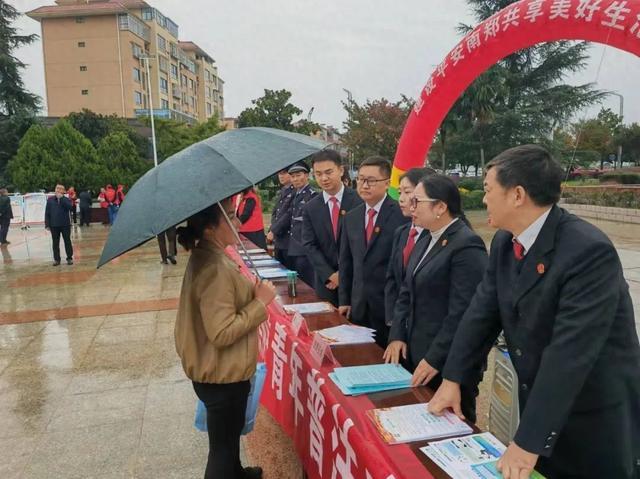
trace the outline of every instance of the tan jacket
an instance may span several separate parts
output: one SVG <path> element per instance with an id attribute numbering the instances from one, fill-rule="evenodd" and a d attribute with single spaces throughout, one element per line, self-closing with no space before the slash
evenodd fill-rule
<path id="1" fill-rule="evenodd" d="M 259 301 L 254 299 L 253 284 L 240 273 L 239 266 L 229 259 L 221 249 L 203 239 L 192 252 L 184 276 L 175 326 L 175 340 L 177 352 L 181 359 L 185 373 L 192 381 L 208 383 L 230 383 L 249 379 L 255 374 L 258 347 L 257 326 L 267 319 L 266 307 Z"/>

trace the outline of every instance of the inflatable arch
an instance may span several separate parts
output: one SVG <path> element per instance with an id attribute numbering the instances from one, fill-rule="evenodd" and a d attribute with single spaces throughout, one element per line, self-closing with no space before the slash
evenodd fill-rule
<path id="1" fill-rule="evenodd" d="M 541 43 L 562 40 L 582 40 L 609 45 L 640 56 L 640 0 L 522 0 L 508 6 L 480 24 L 457 44 L 430 76 L 409 116 L 400 139 L 393 166 L 390 194 L 396 198 L 400 175 L 411 168 L 423 166 L 439 126 L 457 99 L 478 76 L 500 60 L 517 51 Z"/>

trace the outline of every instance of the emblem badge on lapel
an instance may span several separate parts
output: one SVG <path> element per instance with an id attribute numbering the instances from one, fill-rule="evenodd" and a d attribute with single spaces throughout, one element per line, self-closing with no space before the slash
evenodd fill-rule
<path id="1" fill-rule="evenodd" d="M 448 240 L 446 239 L 444 239 L 441 244 L 443 247 L 447 246 L 448 242 Z"/>
<path id="2" fill-rule="evenodd" d="M 374 231 L 376 234 L 380 233 L 381 229 L 380 231 L 380 227 L 376 226 L 374 230 Z"/>
<path id="3" fill-rule="evenodd" d="M 545 266 L 543 263 L 539 263 L 538 265 L 537 263 L 537 270 L 538 274 L 543 275 L 545 272 Z"/>
<path id="4" fill-rule="evenodd" d="M 342 216 L 346 215 L 346 211 L 345 210 L 341 210 L 340 213 Z"/>

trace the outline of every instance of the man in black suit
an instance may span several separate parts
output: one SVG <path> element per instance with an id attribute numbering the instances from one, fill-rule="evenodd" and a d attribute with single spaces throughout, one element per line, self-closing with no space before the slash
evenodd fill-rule
<path id="1" fill-rule="evenodd" d="M 487 165 L 484 201 L 488 210 L 490 224 L 501 229 L 493 238 L 488 270 L 460 324 L 443 372 L 444 382 L 430 403 L 430 409 L 437 414 L 448 406 L 460 413 L 460 384 L 503 329 L 519 382 L 520 422 L 516 435 L 498 465 L 506 479 L 528 477 L 534 467 L 548 478 L 640 478 L 640 348 L 634 322 L 633 307 L 616 250 L 607 237 L 595 227 L 558 207 L 563 171 L 546 150 L 533 144 L 506 150 Z"/>
<path id="2" fill-rule="evenodd" d="M 331 302 L 334 306 L 338 306 L 338 297 L 339 275 L 338 267 L 340 238 L 343 219 L 347 212 L 363 202 L 354 190 L 344 186 L 342 179 L 344 169 L 339 153 L 333 150 L 323 150 L 312 157 L 312 167 L 316 181 L 323 191 L 322 195 L 318 195 L 308 202 L 303 211 L 303 226 L 302 237 L 307 256 L 313 267 L 315 274 L 315 291 L 319 298 Z"/>
<path id="3" fill-rule="evenodd" d="M 54 260 L 53 266 L 59 266 L 61 261 L 59 244 L 61 235 L 62 235 L 65 247 L 67 265 L 73 265 L 73 249 L 70 236 L 71 226 L 70 214 L 72 210 L 72 203 L 70 199 L 64 196 L 65 192 L 65 186 L 58 184 L 55 189 L 55 196 L 48 198 L 45 210 L 45 228 L 51 231 Z"/>
<path id="4" fill-rule="evenodd" d="M 289 245 L 289 240 L 291 224 L 291 213 L 292 203 L 295 193 L 295 189 L 291 181 L 291 176 L 286 169 L 278 172 L 278 179 L 282 187 L 280 191 L 272 214 L 270 227 L 266 237 L 268 242 L 272 242 L 274 246 L 274 253 L 275 257 L 280 263 L 289 268 L 294 268 L 289 263 L 287 252 Z"/>
<path id="5" fill-rule="evenodd" d="M 309 170 L 306 164 L 301 162 L 290 167 L 288 171 L 292 178 L 292 183 L 296 191 L 292 202 L 291 215 L 291 224 L 288 254 L 291 266 L 305 283 L 313 288 L 314 285 L 314 273 L 313 268 L 307 257 L 302 237 L 303 217 L 303 211 L 307 203 L 318 194 L 311 187 L 309 183 Z"/>
<path id="6" fill-rule="evenodd" d="M 356 324 L 370 327 L 376 329 L 376 341 L 382 348 L 386 347 L 389 327 L 385 325 L 385 303 L 384 298 L 385 276 L 391 252 L 394 233 L 398 227 L 409 221 L 402 213 L 396 201 L 387 195 L 391 171 L 391 163 L 383 157 L 370 157 L 363 161 L 359 169 L 357 179 L 358 193 L 365 203 L 353 209 L 346 215 L 341 234 L 339 264 L 339 311 Z"/>

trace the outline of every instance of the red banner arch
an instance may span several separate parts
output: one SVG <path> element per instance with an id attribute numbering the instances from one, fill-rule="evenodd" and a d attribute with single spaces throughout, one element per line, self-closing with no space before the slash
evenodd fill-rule
<path id="1" fill-rule="evenodd" d="M 392 194 L 396 194 L 400 176 L 410 168 L 423 166 L 439 126 L 454 103 L 469 85 L 481 74 L 500 60 L 517 51 L 540 43 L 562 40 L 585 40 L 609 45 L 640 56 L 640 0 L 521 0 L 505 8 L 480 24 L 460 41 L 430 76 L 419 97 L 405 125 L 395 157 L 391 184 Z"/>

